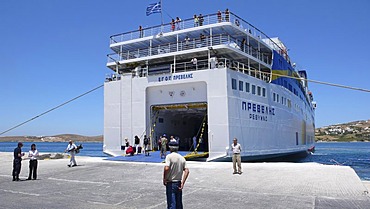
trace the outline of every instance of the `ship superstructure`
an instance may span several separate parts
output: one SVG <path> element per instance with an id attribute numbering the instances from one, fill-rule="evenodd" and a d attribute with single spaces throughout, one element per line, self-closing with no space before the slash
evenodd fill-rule
<path id="1" fill-rule="evenodd" d="M 174 27 L 170 24 L 156 26 L 110 36 L 110 47 L 114 53 L 108 55 L 108 66 L 114 73 L 107 77 L 104 88 L 104 152 L 113 155 L 122 155 L 121 147 L 124 138 L 133 139 L 135 135 L 142 138 L 145 134 L 151 138 L 151 148 L 156 148 L 158 138 L 164 134 L 180 139 L 180 151 L 194 151 L 193 138 L 196 138 L 197 147 L 195 151 L 208 153 L 208 160 L 220 160 L 229 158 L 227 150 L 235 136 L 244 149 L 241 154 L 243 160 L 256 160 L 298 153 L 305 153 L 314 146 L 314 105 L 312 93 L 308 89 L 306 71 L 297 69 L 290 59 L 285 46 L 278 38 L 271 38 L 245 20 L 231 12 L 227 13 L 204 15 L 201 22 L 195 22 L 193 18 L 180 21 Z"/>

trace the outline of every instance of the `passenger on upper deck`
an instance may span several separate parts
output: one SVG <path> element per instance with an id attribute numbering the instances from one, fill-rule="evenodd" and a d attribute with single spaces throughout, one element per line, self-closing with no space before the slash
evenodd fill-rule
<path id="1" fill-rule="evenodd" d="M 228 9 L 226 9 L 225 12 L 225 21 L 229 22 L 230 20 L 230 14 Z"/>
<path id="2" fill-rule="evenodd" d="M 139 37 L 142 38 L 143 36 L 143 30 L 141 25 L 140 24 L 138 31 L 139 29 Z"/>
<path id="3" fill-rule="evenodd" d="M 221 21 L 222 23 L 222 15 L 220 10 L 218 10 L 217 14 L 219 24 Z"/>
<path id="4" fill-rule="evenodd" d="M 207 44 L 205 42 L 206 36 L 204 34 L 200 33 L 200 35 L 201 47 L 203 47 Z"/>
<path id="5" fill-rule="evenodd" d="M 175 29 L 175 21 L 173 18 L 171 22 L 170 21 L 171 27 L 171 31 L 174 31 Z"/>
<path id="6" fill-rule="evenodd" d="M 193 65 L 193 69 L 195 69 L 196 71 L 197 67 L 197 59 L 195 56 L 194 59 L 193 57 L 191 61 Z"/>
<path id="7" fill-rule="evenodd" d="M 178 17 L 177 16 L 175 21 L 176 25 L 176 30 L 180 30 L 181 29 L 180 26 L 181 19 Z"/>
<path id="8" fill-rule="evenodd" d="M 190 39 L 187 35 L 184 40 L 185 42 L 185 46 L 188 46 Z"/>
<path id="9" fill-rule="evenodd" d="M 246 40 L 244 37 L 241 42 L 241 47 L 240 47 L 243 52 L 245 51 L 245 48 Z"/>
<path id="10" fill-rule="evenodd" d="M 202 14 L 199 14 L 198 19 L 200 27 L 201 26 L 203 25 L 204 20 Z"/>
<path id="11" fill-rule="evenodd" d="M 200 26 L 199 25 L 199 19 L 196 14 L 195 14 L 193 18 L 194 18 L 194 27 Z"/>

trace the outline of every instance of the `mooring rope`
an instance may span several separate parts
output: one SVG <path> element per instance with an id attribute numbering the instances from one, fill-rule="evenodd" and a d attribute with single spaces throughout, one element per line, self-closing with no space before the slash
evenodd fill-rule
<path id="1" fill-rule="evenodd" d="M 104 86 L 104 84 L 103 84 L 99 86 L 94 88 L 93 89 L 86 92 L 65 102 L 50 109 L 36 116 L 31 118 L 32 119 L 26 120 L 26 121 L 19 124 L 0 133 L 0 135 L 2 135 L 8 132 L 25 124 L 31 121 L 36 119 L 37 118 L 46 114 L 63 106 L 75 100 L 92 92 Z"/>
<path id="2" fill-rule="evenodd" d="M 0 133 L 0 135 L 2 135 L 23 125 L 34 120 L 39 117 L 44 115 L 65 105 L 75 100 L 92 92 L 104 86 L 104 84 L 101 85 L 90 90 L 61 104 L 46 111 L 30 119 L 23 122 L 4 131 Z M 314 80 L 303 78 L 285 75 L 273 73 L 269 74 L 274 75 L 281 77 L 285 77 L 294 79 L 299 80 L 304 80 L 308 82 L 316 83 L 324 85 L 332 86 L 342 88 L 366 92 L 370 93 L 370 90 L 368 89 L 361 88 L 348 86 L 339 84 L 337 84 L 326 82 Z"/>

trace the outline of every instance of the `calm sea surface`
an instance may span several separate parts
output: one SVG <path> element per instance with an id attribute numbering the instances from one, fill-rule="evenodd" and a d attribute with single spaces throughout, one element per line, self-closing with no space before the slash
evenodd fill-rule
<path id="1" fill-rule="evenodd" d="M 316 152 L 300 162 L 316 162 L 324 164 L 337 165 L 343 165 L 352 167 L 362 180 L 370 180 L 370 142 L 340 142 L 336 143 L 332 142 L 328 143 L 316 143 Z M 53 153 L 63 153 L 69 143 L 59 142 L 38 142 L 36 144 L 37 148 L 40 152 Z M 103 144 L 99 143 L 83 142 L 83 148 L 79 155 L 83 156 L 100 157 L 106 157 L 107 155 L 103 153 L 102 148 Z M 0 142 L 0 152 L 12 152 L 17 145 L 17 142 Z M 26 142 L 25 141 L 23 149 L 24 153 L 28 151 L 32 143 Z M 77 142 L 76 145 L 81 144 Z"/>
<path id="2" fill-rule="evenodd" d="M 23 142 L 23 145 L 22 152 L 27 152 L 30 150 L 31 144 L 35 143 L 38 151 L 44 153 L 63 153 L 67 147 L 68 143 L 69 142 Z M 76 145 L 82 144 L 83 145 L 83 149 L 81 151 L 78 155 L 84 156 L 101 157 L 105 157 L 109 155 L 104 154 L 102 150 L 103 145 L 102 143 L 84 142 L 83 143 L 75 142 Z M 17 142 L 0 142 L 0 152 L 13 152 L 17 145 Z"/>

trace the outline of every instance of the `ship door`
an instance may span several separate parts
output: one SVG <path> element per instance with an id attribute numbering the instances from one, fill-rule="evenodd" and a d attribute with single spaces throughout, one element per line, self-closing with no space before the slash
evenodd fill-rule
<path id="1" fill-rule="evenodd" d="M 208 134 L 207 111 L 207 103 L 187 103 L 183 104 L 177 104 L 155 105 L 151 106 L 151 136 L 154 147 L 158 147 L 158 139 L 165 133 L 168 140 L 172 135 L 173 137 L 179 139 L 179 151 L 183 151 L 192 152 L 196 148 L 198 152 L 208 152 Z M 196 136 L 196 146 L 194 148 L 193 137 Z"/>

